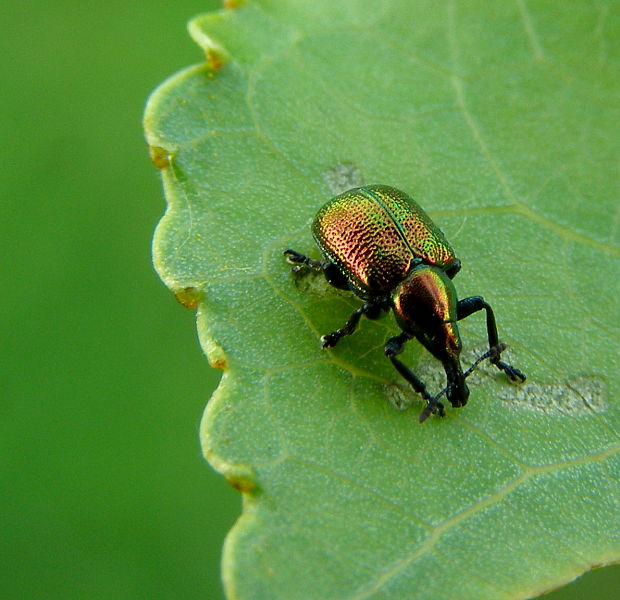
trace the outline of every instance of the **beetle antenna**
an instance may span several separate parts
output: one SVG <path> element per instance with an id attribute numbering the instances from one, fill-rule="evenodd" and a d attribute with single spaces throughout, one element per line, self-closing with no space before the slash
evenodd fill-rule
<path id="1" fill-rule="evenodd" d="M 507 349 L 507 345 L 504 343 L 499 343 L 485 352 L 463 373 L 463 377 L 465 378 L 469 377 L 478 366 L 485 360 L 491 358 L 500 354 Z M 439 398 L 446 393 L 448 388 L 446 386 L 432 398 L 429 405 L 436 406 Z M 424 421 L 431 413 L 426 414 L 425 410 L 420 417 L 424 416 Z"/>
<path id="2" fill-rule="evenodd" d="M 503 343 L 499 343 L 488 350 L 479 357 L 464 373 L 464 378 L 466 378 L 478 367 L 480 363 L 489 358 L 499 355 L 507 349 L 507 344 Z M 442 393 L 443 393 L 447 390 L 443 390 Z"/>

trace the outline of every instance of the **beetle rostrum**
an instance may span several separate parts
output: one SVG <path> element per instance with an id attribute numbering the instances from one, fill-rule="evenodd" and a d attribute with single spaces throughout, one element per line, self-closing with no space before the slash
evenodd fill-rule
<path id="1" fill-rule="evenodd" d="M 324 260 L 315 260 L 288 248 L 284 253 L 294 270 L 311 269 L 322 271 L 329 283 L 337 288 L 351 291 L 364 302 L 350 317 L 344 326 L 322 337 L 320 342 L 324 348 L 334 347 L 341 338 L 355 332 L 362 315 L 374 320 L 391 309 L 402 333 L 386 341 L 385 354 L 397 370 L 425 400 L 426 405 L 420 416 L 420 423 L 432 414 L 445 415 L 444 407 L 438 399 L 441 395 L 431 396 L 423 382 L 397 358 L 408 340 L 415 338 L 443 365 L 447 377 L 446 396 L 453 407 L 462 407 L 468 402 L 469 393 L 466 378 L 474 368 L 464 373 L 460 364 L 461 342 L 457 322 L 478 311 L 485 310 L 489 350 L 475 364 L 485 357 L 513 381 L 523 382 L 527 378 L 521 371 L 501 360 L 501 353 L 507 347 L 499 341 L 494 313 L 490 305 L 479 295 L 458 300 L 452 280 L 461 268 L 461 263 L 443 234 L 414 199 L 395 188 L 383 185 L 371 185 L 352 189 L 333 198 L 320 209 L 312 225 L 313 235 Z"/>

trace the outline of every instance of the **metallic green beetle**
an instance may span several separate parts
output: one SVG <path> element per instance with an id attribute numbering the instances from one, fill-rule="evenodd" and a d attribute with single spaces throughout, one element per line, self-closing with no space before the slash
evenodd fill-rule
<path id="1" fill-rule="evenodd" d="M 447 379 L 446 395 L 453 407 L 463 407 L 467 402 L 470 393 L 465 381 L 472 368 L 464 374 L 460 362 L 461 343 L 457 322 L 475 312 L 485 309 L 489 350 L 482 358 L 487 358 L 513 381 L 525 381 L 525 374 L 499 359 L 506 346 L 499 342 L 494 314 L 489 304 L 479 295 L 458 300 L 452 280 L 462 266 L 442 232 L 418 204 L 405 193 L 386 185 L 372 185 L 352 189 L 335 197 L 321 208 L 314 220 L 311 230 L 325 260 L 316 260 L 289 249 L 284 252 L 289 262 L 295 264 L 294 271 L 305 267 L 322 271 L 330 284 L 338 288 L 352 291 L 364 301 L 342 328 L 323 336 L 321 342 L 324 348 L 335 346 L 341 338 L 354 332 L 362 315 L 374 320 L 391 309 L 402 332 L 388 340 L 384 349 L 386 355 L 398 371 L 426 401 L 426 406 L 420 417 L 421 423 L 431 414 L 444 415 L 444 407 L 438 399 L 441 394 L 432 397 L 421 380 L 397 358 L 408 340 L 415 338 L 443 365 Z"/>

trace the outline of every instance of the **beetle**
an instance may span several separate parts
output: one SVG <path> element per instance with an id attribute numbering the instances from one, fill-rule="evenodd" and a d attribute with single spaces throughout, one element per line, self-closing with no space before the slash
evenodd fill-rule
<path id="1" fill-rule="evenodd" d="M 419 419 L 421 423 L 432 414 L 445 415 L 444 406 L 438 399 L 444 391 L 453 408 L 462 407 L 468 402 L 469 392 L 465 379 L 481 360 L 486 358 L 513 381 L 522 382 L 527 378 L 521 371 L 501 360 L 501 353 L 507 347 L 499 341 L 494 311 L 482 296 L 472 296 L 459 300 L 452 280 L 461 268 L 461 263 L 442 232 L 414 199 L 398 189 L 384 185 L 368 185 L 351 189 L 331 199 L 317 212 L 311 231 L 324 259 L 317 260 L 290 249 L 283 251 L 288 262 L 295 265 L 292 270 L 312 269 L 322 271 L 328 283 L 339 289 L 351 291 L 364 302 L 353 312 L 343 327 L 321 337 L 322 348 L 335 347 L 340 339 L 354 333 L 362 316 L 375 320 L 391 309 L 401 333 L 389 339 L 384 348 L 385 354 L 399 373 L 427 403 Z M 403 351 L 406 343 L 415 337 L 443 366 L 447 381 L 446 389 L 433 397 L 424 384 L 398 357 Z M 457 322 L 480 310 L 485 310 L 489 350 L 464 374 L 460 363 L 461 343 Z"/>

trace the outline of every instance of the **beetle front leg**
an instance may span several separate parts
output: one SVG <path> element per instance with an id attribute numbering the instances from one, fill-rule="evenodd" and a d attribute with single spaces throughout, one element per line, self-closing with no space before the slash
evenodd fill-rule
<path id="1" fill-rule="evenodd" d="M 424 383 L 407 367 L 395 357 L 404 351 L 404 345 L 412 337 L 404 332 L 399 335 L 389 339 L 384 348 L 385 355 L 387 356 L 401 376 L 412 385 L 415 391 L 421 395 L 426 402 L 426 406 L 420 417 L 420 422 L 423 422 L 426 418 L 432 414 L 439 414 L 442 418 L 445 414 L 443 404 L 429 394 Z"/>
<path id="2" fill-rule="evenodd" d="M 377 305 L 370 303 L 364 303 L 361 307 L 352 313 L 345 326 L 329 334 L 323 335 L 321 338 L 321 344 L 323 348 L 334 347 L 342 337 L 353 334 L 356 329 L 363 314 L 370 313 L 373 317 L 377 310 Z"/>
<path id="3" fill-rule="evenodd" d="M 526 380 L 526 376 L 518 369 L 500 360 L 501 352 L 496 323 L 493 311 L 490 305 L 480 295 L 461 299 L 457 304 L 457 320 L 461 320 L 467 317 L 473 313 L 483 309 L 486 311 L 486 320 L 489 345 L 491 350 L 497 349 L 496 353 L 490 357 L 490 362 L 495 365 L 498 369 L 503 370 L 512 381 L 518 381 L 522 382 Z"/>

